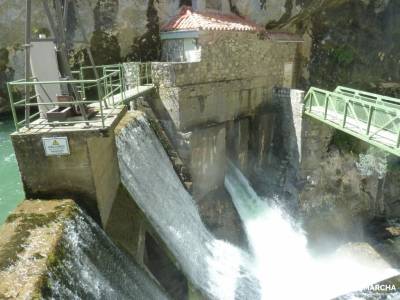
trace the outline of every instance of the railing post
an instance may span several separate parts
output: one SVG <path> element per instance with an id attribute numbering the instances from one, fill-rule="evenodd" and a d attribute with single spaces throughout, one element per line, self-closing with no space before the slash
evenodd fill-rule
<path id="1" fill-rule="evenodd" d="M 124 68 L 123 64 L 120 64 L 120 69 L 122 81 L 122 86 L 124 93 L 126 89 L 125 77 L 124 72 L 125 71 Z"/>
<path id="2" fill-rule="evenodd" d="M 369 112 L 367 127 L 366 131 L 366 135 L 369 135 L 372 121 L 373 114 L 374 108 L 372 105 L 370 105 Z"/>
<path id="3" fill-rule="evenodd" d="M 141 77 L 141 64 L 139 61 L 138 65 L 138 69 L 137 84 L 137 91 L 139 94 L 139 89 Z"/>
<path id="4" fill-rule="evenodd" d="M 325 98 L 325 103 L 324 114 L 324 118 L 326 121 L 327 117 L 328 105 L 329 101 L 329 97 L 330 97 L 328 93 Z"/>
<path id="5" fill-rule="evenodd" d="M 116 106 L 115 105 L 115 103 L 114 94 L 115 94 L 113 84 L 113 76 L 116 76 L 114 75 L 113 74 L 114 73 L 116 72 L 114 70 L 113 72 L 111 76 L 110 77 L 111 91 L 112 103 L 112 107 Z"/>
<path id="6" fill-rule="evenodd" d="M 400 128 L 398 134 L 397 139 L 396 148 L 399 148 L 400 146 Z"/>
<path id="7" fill-rule="evenodd" d="M 103 85 L 104 95 L 101 95 L 105 98 L 103 99 L 101 100 L 104 101 L 105 108 L 108 109 L 108 105 L 106 97 L 107 93 L 108 95 L 107 84 L 107 78 L 104 76 L 107 76 L 106 68 L 104 66 L 102 69 L 102 74 L 103 72 L 102 77 L 102 78 L 104 78 L 99 80 L 103 80 Z"/>
<path id="8" fill-rule="evenodd" d="M 348 108 L 348 102 L 346 99 L 345 104 L 345 106 L 343 118 L 342 127 L 345 128 L 346 121 Z"/>
<path id="9" fill-rule="evenodd" d="M 100 97 L 101 93 L 101 89 L 100 84 L 97 80 L 97 86 L 98 96 L 100 99 L 99 98 L 100 111 L 102 127 L 104 130 L 105 126 L 104 119 L 103 106 L 102 101 L 103 103 L 103 99 L 100 98 L 101 96 Z"/>
<path id="10" fill-rule="evenodd" d="M 78 79 L 82 80 L 81 85 L 81 98 L 84 100 L 86 100 L 85 86 L 83 82 L 83 76 L 82 72 L 80 72 L 79 76 L 80 78 Z"/>
<path id="11" fill-rule="evenodd" d="M 122 79 L 122 69 L 120 64 L 119 70 L 119 74 L 118 72 L 119 78 L 119 89 L 121 96 L 122 103 L 124 103 L 125 99 L 125 96 L 123 88 Z"/>
<path id="12" fill-rule="evenodd" d="M 145 73 L 146 79 L 146 83 L 148 86 L 149 82 L 149 70 L 148 66 L 149 68 L 149 63 L 146 63 L 146 75 Z"/>
<path id="13" fill-rule="evenodd" d="M 10 104 L 13 117 L 15 127 L 17 132 L 19 132 L 19 128 L 18 124 L 17 115 L 15 109 L 13 96 L 10 85 L 11 84 L 7 83 L 7 88 L 9 96 Z"/>

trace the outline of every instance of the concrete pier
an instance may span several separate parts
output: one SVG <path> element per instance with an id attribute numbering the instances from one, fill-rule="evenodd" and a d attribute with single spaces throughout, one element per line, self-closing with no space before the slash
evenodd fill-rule
<path id="1" fill-rule="evenodd" d="M 100 221 L 104 226 L 107 222 L 110 212 L 119 184 L 119 175 L 114 138 L 114 129 L 126 111 L 126 109 L 115 109 L 106 122 L 106 129 L 78 126 L 59 126 L 25 129 L 11 135 L 12 141 L 18 162 L 22 180 L 27 198 L 36 199 L 72 198 L 77 200 L 96 220 Z M 61 138 L 65 141 L 67 149 L 60 148 L 54 155 L 46 153 L 45 139 L 53 138 Z"/>

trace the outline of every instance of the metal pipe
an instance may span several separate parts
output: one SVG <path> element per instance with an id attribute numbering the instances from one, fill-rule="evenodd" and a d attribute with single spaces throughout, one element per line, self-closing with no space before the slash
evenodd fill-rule
<path id="1" fill-rule="evenodd" d="M 25 34 L 25 46 L 24 44 L 25 50 L 25 80 L 28 81 L 30 77 L 30 50 L 31 44 L 30 46 L 31 40 L 31 0 L 26 0 L 26 13 Z M 25 108 L 25 117 L 26 125 L 29 129 L 29 124 L 30 108 L 31 107 L 27 106 Z M 29 88 L 26 84 L 25 87 L 25 100 L 26 104 L 29 104 L 30 100 L 29 99 Z"/>
<path id="2" fill-rule="evenodd" d="M 91 80 L 74 80 L 56 81 L 30 81 L 26 82 L 22 81 L 16 81 L 10 82 L 10 85 L 16 85 L 14 86 L 23 85 L 37 85 L 56 84 L 66 84 L 64 83 L 71 84 L 79 84 L 83 82 L 84 83 L 97 83 L 97 80 L 93 80 L 95 79 Z"/>
<path id="3" fill-rule="evenodd" d="M 69 4 L 69 0 L 64 0 L 63 16 L 64 22 L 64 23 L 67 29 L 68 23 L 68 12 Z"/>
<path id="4" fill-rule="evenodd" d="M 65 27 L 64 25 L 62 12 L 60 2 L 59 0 L 56 0 L 55 3 L 56 12 L 57 16 L 59 33 L 61 42 L 59 46 L 60 46 L 61 73 L 66 77 L 68 77 L 72 78 L 72 76 L 70 68 L 67 57 L 66 41 L 65 34 Z M 79 103 L 78 105 L 80 112 L 82 115 L 83 120 L 87 120 L 87 117 L 85 108 L 83 104 Z M 71 83 L 71 87 L 74 95 L 76 99 L 79 99 L 80 97 L 75 88 Z"/>
<path id="5" fill-rule="evenodd" d="M 96 79 L 99 79 L 99 76 L 91 50 L 89 45 L 90 45 L 89 41 L 88 41 L 86 32 L 81 21 L 81 19 L 78 11 L 77 9 L 75 13 L 77 20 L 77 21 L 83 40 L 86 45 L 86 47 L 85 47 L 91 64 L 91 68 L 92 68 Z"/>
<path id="6" fill-rule="evenodd" d="M 55 40 L 57 48 L 58 48 L 59 44 L 59 35 L 57 34 L 58 30 L 53 18 L 51 14 L 50 9 L 48 5 L 48 1 L 46 0 L 42 0 L 42 4 L 50 26 L 51 33 Z"/>

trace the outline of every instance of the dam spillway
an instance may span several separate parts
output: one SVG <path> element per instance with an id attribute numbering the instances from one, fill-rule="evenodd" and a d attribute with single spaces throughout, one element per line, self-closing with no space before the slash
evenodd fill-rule
<path id="1" fill-rule="evenodd" d="M 170 299 L 148 273 L 135 263 L 119 249 L 93 220 L 83 212 L 79 210 L 75 217 L 68 221 L 65 225 L 62 247 L 64 255 L 59 258 L 60 262 L 50 269 L 48 277 L 48 288 L 44 293 L 49 299 L 102 299 L 106 300 L 123 299 L 144 299 L 165 300 Z"/>
<path id="2" fill-rule="evenodd" d="M 172 255 L 174 263 L 182 271 L 194 288 L 207 298 L 214 299 L 259 299 L 268 298 L 270 294 L 279 299 L 283 297 L 294 298 L 293 294 L 286 295 L 281 292 L 286 288 L 281 285 L 289 281 L 299 288 L 292 291 L 297 294 L 301 293 L 319 300 L 322 294 L 311 294 L 302 281 L 295 279 L 300 277 L 312 280 L 316 278 L 304 276 L 304 269 L 314 269 L 316 274 L 329 270 L 335 275 L 320 284 L 325 287 L 324 295 L 335 296 L 360 287 L 365 283 L 386 278 L 390 274 L 374 277 L 361 277 L 358 272 L 353 277 L 363 280 L 355 287 L 355 281 L 349 280 L 351 286 L 343 285 L 326 286 L 327 282 L 340 277 L 341 271 L 347 267 L 342 264 L 342 268 L 331 269 L 325 264 L 316 265 L 305 249 L 306 238 L 295 231 L 283 217 L 281 209 L 273 209 L 264 203 L 251 187 L 247 179 L 238 171 L 229 167 L 227 180 L 232 182 L 226 186 L 240 215 L 249 239 L 252 255 L 223 241 L 216 239 L 206 228 L 201 220 L 198 207 L 174 170 L 171 160 L 143 113 L 122 110 L 113 123 L 119 123 L 113 134 L 114 124 L 105 136 L 91 131 L 87 142 L 85 135 L 69 135 L 75 147 L 70 157 L 58 157 L 57 162 L 66 161 L 74 166 L 80 162 L 79 167 L 94 176 L 96 183 L 104 182 L 104 174 L 116 181 L 114 187 L 118 186 L 119 178 L 132 197 L 131 201 L 136 203 Z M 75 158 L 78 142 L 90 148 L 82 152 L 90 154 L 87 165 Z M 279 257 L 285 252 L 285 263 L 291 262 L 291 266 L 285 266 L 275 257 Z M 115 172 L 115 165 L 110 169 L 108 158 L 119 166 Z M 65 178 L 65 173 L 59 175 L 61 187 Z M 97 207 L 102 209 L 105 217 L 103 204 L 100 200 Z M 25 136 L 21 135 L 17 138 L 28 143 Z M 265 240 L 269 241 L 271 247 L 266 247 Z M 106 226 L 108 218 L 103 217 Z M 294 256 L 292 249 L 298 250 Z M 284 236 L 292 237 L 285 241 Z M 276 287 L 270 289 L 272 282 Z M 66 171 L 59 167 L 57 171 Z M 114 146 L 116 153 L 112 156 Z M 100 188 L 95 183 L 94 188 Z M 108 214 L 112 215 L 112 208 Z M 97 292 L 88 290 L 83 292 Z M 85 169 L 88 165 L 91 169 Z M 107 146 L 102 148 L 98 145 Z"/>
<path id="3" fill-rule="evenodd" d="M 247 254 L 241 250 L 225 242 L 216 240 L 203 225 L 196 206 L 190 195 L 183 186 L 175 172 L 167 154 L 143 115 L 132 118 L 116 137 L 116 141 L 122 182 L 173 254 L 177 263 L 196 288 L 212 299 L 260 299 L 258 281 L 252 273 L 250 260 Z"/>
<path id="4" fill-rule="evenodd" d="M 0 230 L 0 299 L 94 299 L 144 299 L 165 300 L 169 299 L 165 292 L 156 282 L 149 273 L 135 262 L 112 242 L 110 238 L 94 220 L 78 207 L 76 203 L 69 199 L 60 199 L 56 200 L 34 200 L 24 201 L 9 217 Z"/>
<path id="5" fill-rule="evenodd" d="M 307 247 L 307 238 L 301 227 L 277 204 L 284 202 L 277 199 L 261 199 L 254 190 L 248 180 L 232 162 L 228 162 L 228 169 L 224 184 L 232 197 L 233 202 L 241 217 L 255 261 L 257 277 L 261 281 L 262 299 L 278 299 L 287 300 L 296 299 L 329 300 L 351 292 L 361 290 L 375 283 L 399 274 L 397 270 L 390 267 L 386 262 L 382 261 L 377 264 L 370 256 L 365 260 L 361 259 L 363 252 L 371 250 L 354 247 L 348 255 L 338 252 L 326 257 L 316 257 L 312 255 Z M 393 297 L 399 297 L 400 293 L 396 293 Z M 369 297 L 367 292 L 364 297 Z M 286 288 L 289 283 L 290 289 Z"/>

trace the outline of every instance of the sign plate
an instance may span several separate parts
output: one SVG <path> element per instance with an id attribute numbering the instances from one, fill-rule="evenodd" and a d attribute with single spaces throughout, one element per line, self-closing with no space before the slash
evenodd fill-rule
<path id="1" fill-rule="evenodd" d="M 48 138 L 42 138 L 42 140 L 46 156 L 54 156 L 69 155 L 70 153 L 69 145 L 67 137 L 50 137 Z"/>

